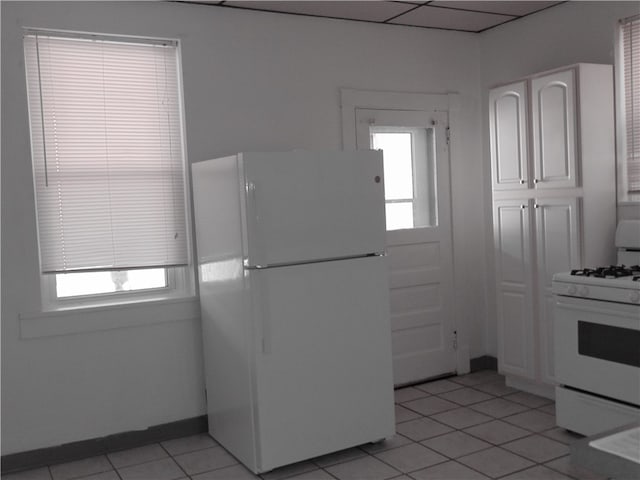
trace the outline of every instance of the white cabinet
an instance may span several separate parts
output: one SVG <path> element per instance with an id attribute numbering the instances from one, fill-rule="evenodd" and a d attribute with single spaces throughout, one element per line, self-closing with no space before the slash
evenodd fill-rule
<path id="1" fill-rule="evenodd" d="M 578 186 L 576 162 L 576 93 L 575 70 L 571 69 L 534 78 L 529 81 L 522 81 L 490 90 L 490 111 L 492 182 L 494 190 L 518 190 L 574 187 Z"/>
<path id="2" fill-rule="evenodd" d="M 551 290 L 551 281 L 554 273 L 578 268 L 580 264 L 580 242 L 578 232 L 578 198 L 560 198 L 496 200 L 494 204 L 494 236 L 496 248 L 496 269 L 498 300 L 497 305 L 497 320 L 499 339 L 499 351 L 500 369 L 502 373 L 515 375 L 532 380 L 536 380 L 536 332 L 540 337 L 540 379 L 548 383 L 553 382 L 553 296 Z M 537 320 L 533 312 L 538 312 Z"/>
<path id="3" fill-rule="evenodd" d="M 554 302 L 550 283 L 554 274 L 582 267 L 605 265 L 614 262 L 614 236 L 616 215 L 613 96 L 613 75 L 611 65 L 580 64 L 533 76 L 491 90 L 489 96 L 491 162 L 493 193 L 493 213 L 497 302 L 498 366 L 510 384 L 537 394 L 552 395 L 554 379 L 553 356 L 553 318 Z"/>

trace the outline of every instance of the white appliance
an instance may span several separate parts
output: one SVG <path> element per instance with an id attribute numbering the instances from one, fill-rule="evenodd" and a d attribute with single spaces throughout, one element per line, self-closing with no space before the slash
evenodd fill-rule
<path id="1" fill-rule="evenodd" d="M 556 421 L 559 426 L 584 435 L 593 435 L 624 425 L 640 421 L 640 220 L 621 221 L 616 231 L 616 246 L 618 250 L 618 265 L 596 268 L 586 268 L 553 276 L 552 288 L 556 296 L 554 328 L 556 378 L 560 385 L 556 387 Z"/>
<path id="2" fill-rule="evenodd" d="M 209 430 L 211 435 L 254 473 L 265 472 L 284 465 L 391 436 L 395 434 L 388 273 L 385 249 L 385 224 L 382 152 L 366 151 L 329 153 L 297 151 L 284 153 L 247 153 L 195 163 L 192 167 Z"/>

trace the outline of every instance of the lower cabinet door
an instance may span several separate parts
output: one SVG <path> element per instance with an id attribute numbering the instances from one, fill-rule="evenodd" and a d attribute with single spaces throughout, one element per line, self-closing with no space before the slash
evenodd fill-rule
<path id="1" fill-rule="evenodd" d="M 536 199 L 534 204 L 536 240 L 537 305 L 539 327 L 540 379 L 545 383 L 555 383 L 554 366 L 554 344 L 553 325 L 555 302 L 552 292 L 552 278 L 554 274 L 580 268 L 581 249 L 579 233 L 579 198 Z"/>
<path id="2" fill-rule="evenodd" d="M 535 379 L 534 356 L 534 341 L 533 282 L 531 256 L 531 214 L 532 200 L 496 200 L 494 204 L 494 233 L 497 289 L 498 366 L 501 373 L 511 374 L 530 379 Z"/>

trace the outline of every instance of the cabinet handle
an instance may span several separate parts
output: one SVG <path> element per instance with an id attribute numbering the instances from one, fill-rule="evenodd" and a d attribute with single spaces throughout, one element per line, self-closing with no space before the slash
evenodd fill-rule
<path id="1" fill-rule="evenodd" d="M 524 179 L 520 179 L 520 184 L 522 184 L 520 185 L 525 184 L 525 180 Z"/>
<path id="2" fill-rule="evenodd" d="M 527 205 L 523 204 L 519 206 L 521 207 L 519 208 L 523 209 L 527 208 Z"/>
<path id="3" fill-rule="evenodd" d="M 538 179 L 534 179 L 534 184 L 536 184 L 540 182 L 540 180 Z"/>
<path id="4" fill-rule="evenodd" d="M 535 203 L 534 206 L 535 209 L 537 209 L 541 206 L 539 204 Z"/>

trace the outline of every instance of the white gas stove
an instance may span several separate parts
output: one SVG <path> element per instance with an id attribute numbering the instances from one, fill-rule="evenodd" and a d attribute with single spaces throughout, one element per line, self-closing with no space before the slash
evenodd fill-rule
<path id="1" fill-rule="evenodd" d="M 558 273 L 553 278 L 553 293 L 559 295 L 621 303 L 640 304 L 640 265 L 627 266 L 623 264 L 615 266 L 603 267 L 592 269 L 587 268 L 579 270 L 574 270 L 569 273 Z"/>
<path id="2" fill-rule="evenodd" d="M 582 269 L 554 275 L 552 286 L 556 299 L 554 313 L 555 375 L 559 385 L 556 389 L 556 422 L 560 426 L 585 435 L 592 435 L 626 424 L 640 421 L 640 220 L 621 221 L 616 231 L 617 265 Z"/>

